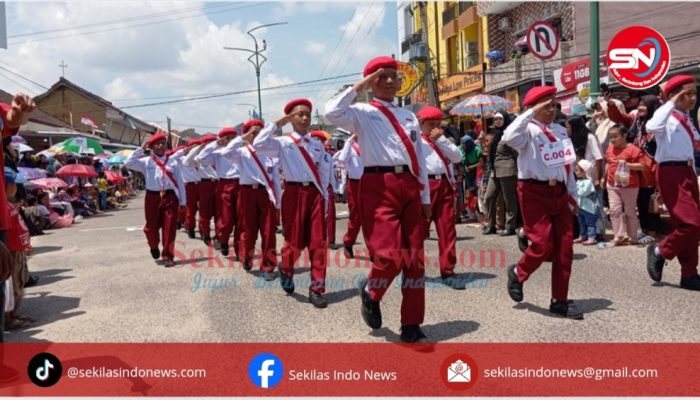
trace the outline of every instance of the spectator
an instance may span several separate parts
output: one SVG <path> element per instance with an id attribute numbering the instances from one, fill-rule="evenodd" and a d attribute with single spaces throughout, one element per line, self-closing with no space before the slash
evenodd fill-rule
<path id="1" fill-rule="evenodd" d="M 31 222 L 38 230 L 42 231 L 50 228 L 51 224 L 48 217 L 49 217 L 50 213 L 43 205 L 39 205 L 37 197 L 29 195 L 26 200 L 27 205 L 24 209 L 24 213 Z"/>
<path id="2" fill-rule="evenodd" d="M 613 125 L 609 132 L 609 140 L 611 145 L 606 152 L 606 156 L 608 164 L 607 183 L 608 194 L 610 205 L 610 215 L 614 233 L 613 246 L 619 246 L 625 243 L 625 229 L 631 244 L 637 244 L 637 232 L 639 225 L 636 213 L 636 201 L 639 188 L 639 171 L 643 170 L 644 166 L 641 162 L 643 155 L 641 149 L 631 144 L 627 143 L 626 138 L 628 131 L 623 125 Z M 622 169 L 627 169 L 629 174 L 623 174 Z"/>
<path id="3" fill-rule="evenodd" d="M 597 220 L 599 219 L 597 198 L 594 185 L 587 172 L 592 166 L 589 161 L 583 159 L 578 161 L 575 168 L 575 174 L 577 178 L 577 203 L 579 207 L 579 238 L 574 240 L 574 243 L 580 243 L 584 245 L 593 245 L 597 243 L 596 237 L 597 235 Z"/>
<path id="4" fill-rule="evenodd" d="M 497 219 L 497 210 L 498 198 L 502 197 L 504 203 L 505 213 L 504 230 L 498 233 L 502 236 L 508 236 L 515 235 L 516 223 L 518 210 L 517 197 L 517 152 L 501 140 L 504 131 L 510 123 L 510 117 L 506 110 L 500 110 L 494 117 L 494 125 L 491 130 L 494 135 L 492 143 L 489 148 L 487 160 L 491 173 L 488 179 L 485 197 L 485 211 L 488 217 L 488 222 L 484 229 L 484 234 L 496 233 Z"/>
<path id="5" fill-rule="evenodd" d="M 109 186 L 109 184 L 106 178 L 104 171 L 100 171 L 99 176 L 97 180 L 97 187 L 99 195 L 99 206 L 102 211 L 107 210 L 107 201 Z"/>

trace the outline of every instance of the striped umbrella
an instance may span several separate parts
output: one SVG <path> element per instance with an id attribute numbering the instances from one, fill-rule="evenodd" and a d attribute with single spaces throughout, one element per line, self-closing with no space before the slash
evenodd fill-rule
<path id="1" fill-rule="evenodd" d="M 500 109 L 511 107 L 513 103 L 511 101 L 498 96 L 490 95 L 480 94 L 460 102 L 453 106 L 449 113 L 452 115 L 461 116 L 466 116 L 468 115 L 475 116 L 479 115 L 484 116 L 485 113 L 497 112 Z"/>

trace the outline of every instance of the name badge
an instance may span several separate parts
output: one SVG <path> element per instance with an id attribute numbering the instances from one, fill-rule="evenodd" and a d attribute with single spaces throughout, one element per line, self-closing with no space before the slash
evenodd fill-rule
<path id="1" fill-rule="evenodd" d="M 576 161 L 576 157 L 573 145 L 571 139 L 566 138 L 556 142 L 548 142 L 543 145 L 540 152 L 542 160 L 547 167 L 558 167 L 571 164 Z"/>

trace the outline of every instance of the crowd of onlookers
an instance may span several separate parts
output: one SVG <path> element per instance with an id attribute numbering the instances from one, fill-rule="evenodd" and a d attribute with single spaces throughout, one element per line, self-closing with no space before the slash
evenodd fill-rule
<path id="1" fill-rule="evenodd" d="M 617 246 L 629 244 L 649 244 L 659 240 L 662 230 L 661 217 L 665 212 L 663 202 L 656 189 L 654 156 L 656 149 L 655 137 L 646 131 L 646 123 L 663 101 L 661 94 L 641 95 L 636 105 L 628 108 L 604 87 L 603 94 L 597 101 L 591 116 L 581 115 L 568 116 L 559 111 L 556 122 L 567 128 L 578 160 L 574 166 L 577 183 L 577 200 L 580 211 L 576 219 L 577 235 L 575 242 L 585 245 Z M 483 224 L 483 235 L 513 236 L 522 225 L 517 194 L 517 152 L 502 141 L 503 132 L 515 117 L 503 109 L 488 116 L 484 129 L 480 122 L 472 123 L 460 132 L 450 127 L 445 132 L 462 151 L 462 162 L 455 166 L 455 176 L 458 182 L 458 222 L 479 222 Z M 612 237 L 606 237 L 606 227 L 612 229 Z"/>
<path id="2" fill-rule="evenodd" d="M 11 137 L 3 138 L 5 187 L 10 220 L 7 232 L 7 247 L 11 254 L 14 267 L 12 277 L 5 282 L 5 330 L 26 328 L 35 321 L 30 317 L 19 313 L 24 288 L 34 285 L 38 282 L 38 277 L 29 275 L 27 259 L 32 253 L 31 237 L 44 234 L 45 230 L 69 227 L 80 219 L 97 215 L 109 210 L 126 207 L 129 199 L 135 196 L 135 178 L 132 172 L 117 166 L 109 166 L 99 158 L 89 155 L 80 155 L 69 153 L 58 154 L 52 157 L 37 155 L 28 152 L 20 154 L 11 143 Z M 92 165 L 99 176 L 90 178 L 67 177 L 61 178 L 53 176 L 61 167 L 70 164 Z M 22 177 L 21 168 L 38 168 L 49 178 L 54 177 L 60 180 L 47 187 L 35 183 Z M 119 182 L 109 182 L 106 173 L 108 169 L 120 177 Z"/>

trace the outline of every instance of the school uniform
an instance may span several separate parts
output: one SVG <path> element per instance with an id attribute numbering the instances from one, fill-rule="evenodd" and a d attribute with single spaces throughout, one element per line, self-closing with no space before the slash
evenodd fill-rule
<path id="1" fill-rule="evenodd" d="M 545 150 L 547 146 L 570 142 L 566 129 L 559 124 L 553 123 L 546 125 L 534 119 L 534 110 L 528 109 L 515 119 L 505 130 L 502 140 L 518 152 L 518 198 L 523 217 L 524 231 L 531 243 L 515 267 L 511 266 L 508 271 L 509 279 L 509 293 L 515 301 L 522 301 L 522 284 L 546 261 L 552 261 L 551 288 L 552 301 L 550 311 L 571 318 L 578 319 L 583 318 L 575 306 L 568 301 L 569 283 L 573 258 L 573 219 L 572 210 L 575 206 L 577 190 L 573 164 L 562 166 L 548 166 L 545 162 Z M 556 91 L 553 87 L 539 86 L 530 90 L 523 103 L 528 107 L 533 106 L 545 97 L 553 96 Z"/>
<path id="2" fill-rule="evenodd" d="M 648 271 L 653 280 L 660 281 L 665 260 L 670 260 L 677 257 L 681 267 L 681 287 L 693 290 L 700 290 L 700 277 L 698 277 L 698 240 L 700 236 L 700 206 L 697 176 L 695 170 L 693 150 L 700 139 L 700 135 L 695 127 L 691 117 L 686 113 L 675 108 L 675 104 L 670 100 L 655 111 L 653 116 L 647 121 L 646 128 L 648 132 L 653 133 L 658 147 L 654 157 L 658 164 L 657 175 L 658 189 L 664 202 L 670 213 L 673 230 L 667 237 L 658 244 L 658 252 L 662 258 L 655 256 L 656 245 L 651 245 L 648 249 Z M 687 76 L 679 76 L 671 79 L 666 87 L 667 96 L 677 86 L 695 82 L 694 78 Z"/>
<path id="3" fill-rule="evenodd" d="M 159 157 L 154 154 L 144 157 L 144 148 L 137 148 L 125 161 L 125 167 L 140 172 L 145 178 L 146 193 L 145 202 L 145 215 L 146 223 L 143 229 L 154 258 L 159 247 L 161 233 L 163 246 L 161 255 L 164 262 L 173 262 L 177 224 L 177 215 L 179 207 L 186 205 L 186 191 L 181 169 L 178 161 L 167 156 Z M 156 134 L 149 142 L 154 142 L 159 138 Z"/>
<path id="4" fill-rule="evenodd" d="M 426 237 L 426 226 L 421 205 L 430 205 L 430 190 L 424 156 L 420 142 L 420 128 L 417 117 L 413 113 L 385 100 L 375 99 L 369 104 L 358 103 L 352 104 L 358 93 L 351 87 L 338 94 L 326 104 L 325 117 L 330 123 L 357 134 L 364 170 L 360 183 L 360 204 L 363 235 L 370 253 L 374 260 L 364 288 L 359 288 L 362 301 L 361 315 L 369 326 L 376 329 L 382 325 L 379 304 L 391 283 L 399 274 L 403 273 L 401 314 L 402 340 L 407 333 L 412 334 L 406 341 L 418 341 L 426 338 L 418 326 L 423 323 L 425 310 L 424 275 L 424 241 Z M 396 61 L 388 57 L 379 57 L 370 61 L 363 72 L 366 77 L 380 68 L 396 68 Z"/>
<path id="5" fill-rule="evenodd" d="M 364 168 L 360 155 L 361 151 L 359 146 L 356 140 L 346 142 L 342 150 L 337 154 L 339 162 L 343 163 L 346 174 L 346 194 L 349 213 L 347 226 L 347 230 L 343 237 L 343 243 L 346 249 L 351 250 L 356 241 L 361 228 L 361 222 L 359 202 L 359 187 Z"/>

